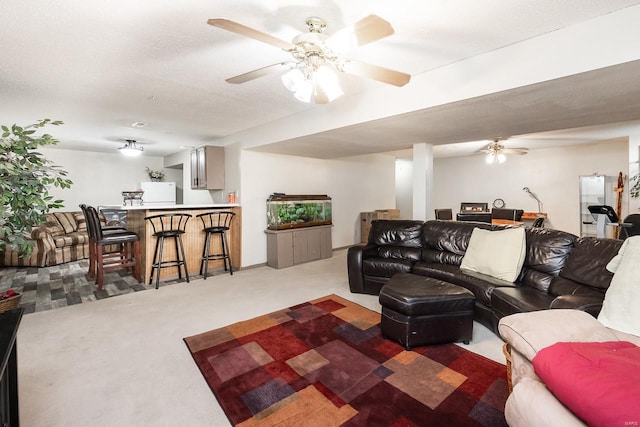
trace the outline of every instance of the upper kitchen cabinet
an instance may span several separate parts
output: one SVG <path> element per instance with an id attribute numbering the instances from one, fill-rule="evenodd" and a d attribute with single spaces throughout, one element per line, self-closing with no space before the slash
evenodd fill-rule
<path id="1" fill-rule="evenodd" d="M 206 189 L 217 190 L 224 189 L 225 183 L 224 158 L 224 147 L 208 146 L 204 146 L 196 149 L 191 152 L 191 189 Z"/>

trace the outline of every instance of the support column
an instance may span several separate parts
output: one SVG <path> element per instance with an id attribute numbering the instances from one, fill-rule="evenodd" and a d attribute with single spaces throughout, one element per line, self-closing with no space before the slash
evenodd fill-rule
<path id="1" fill-rule="evenodd" d="M 433 219 L 434 215 L 433 200 L 433 148 L 431 144 L 422 143 L 413 145 L 413 219 L 418 220 L 422 220 Z"/>

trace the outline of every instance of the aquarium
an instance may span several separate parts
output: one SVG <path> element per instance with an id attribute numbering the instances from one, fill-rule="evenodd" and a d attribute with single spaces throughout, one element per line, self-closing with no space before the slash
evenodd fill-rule
<path id="1" fill-rule="evenodd" d="M 331 202 L 331 198 L 326 195 L 291 195 L 279 194 L 273 193 L 267 201 L 267 228 L 271 230 L 276 230 L 323 225 L 329 225 L 332 223 Z"/>

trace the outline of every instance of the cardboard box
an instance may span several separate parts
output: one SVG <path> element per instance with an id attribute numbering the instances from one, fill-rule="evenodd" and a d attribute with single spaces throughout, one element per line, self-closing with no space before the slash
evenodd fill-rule
<path id="1" fill-rule="evenodd" d="M 376 210 L 375 212 L 377 216 L 378 217 L 374 219 L 391 220 L 395 220 L 400 219 L 400 210 L 396 209 L 387 209 L 383 210 Z"/>
<path id="2" fill-rule="evenodd" d="M 368 239 L 369 232 L 371 227 L 371 222 L 374 220 L 389 220 L 400 219 L 400 211 L 397 209 L 385 209 L 383 210 L 376 210 L 372 212 L 363 212 L 360 214 L 361 220 L 361 243 L 366 243 Z"/>

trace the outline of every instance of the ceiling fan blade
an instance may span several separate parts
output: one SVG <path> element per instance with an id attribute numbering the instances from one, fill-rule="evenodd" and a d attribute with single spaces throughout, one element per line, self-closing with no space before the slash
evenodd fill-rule
<path id="1" fill-rule="evenodd" d="M 394 34 L 394 30 L 390 23 L 376 15 L 370 15 L 353 24 L 354 32 L 358 47 Z"/>
<path id="2" fill-rule="evenodd" d="M 501 151 L 506 154 L 524 155 L 528 153 L 528 149 L 524 148 L 505 148 Z"/>
<path id="3" fill-rule="evenodd" d="M 403 86 L 409 82 L 411 75 L 397 71 L 374 65 L 350 60 L 344 66 L 344 72 L 377 80 L 389 84 L 397 86 Z"/>
<path id="4" fill-rule="evenodd" d="M 296 48 L 291 43 L 265 33 L 227 19 L 221 18 L 217 18 L 215 19 L 210 19 L 206 22 L 210 25 L 241 35 L 246 36 L 282 49 L 287 51 Z"/>
<path id="5" fill-rule="evenodd" d="M 353 49 L 394 34 L 394 30 L 389 22 L 376 15 L 369 15 L 356 23 L 337 32 L 326 40 L 327 45 L 337 52 L 346 53 Z"/>
<path id="6" fill-rule="evenodd" d="M 289 62 L 280 63 L 274 64 L 251 71 L 237 76 L 226 79 L 226 82 L 233 84 L 239 84 L 259 78 L 264 76 L 270 74 L 281 71 L 290 69 Z"/>

